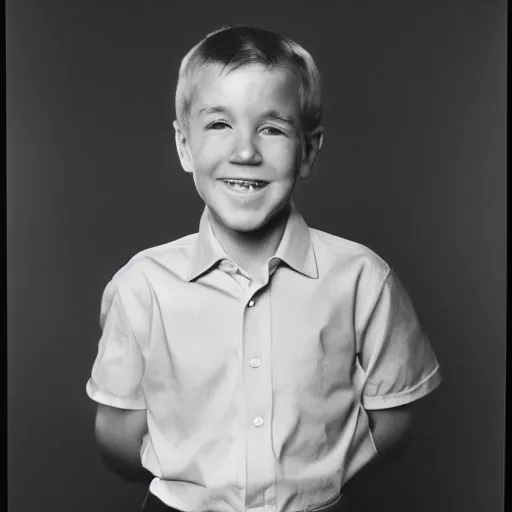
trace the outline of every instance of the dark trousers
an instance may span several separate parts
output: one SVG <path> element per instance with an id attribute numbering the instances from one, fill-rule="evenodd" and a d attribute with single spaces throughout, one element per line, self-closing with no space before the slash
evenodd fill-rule
<path id="1" fill-rule="evenodd" d="M 146 497 L 142 506 L 142 512 L 182 512 L 169 506 L 165 504 L 158 498 L 149 492 L 148 492 Z M 349 504 L 348 500 L 342 499 L 340 502 L 332 507 L 323 510 L 320 512 L 363 512 L 363 509 L 359 509 L 359 508 Z"/>
<path id="2" fill-rule="evenodd" d="M 163 503 L 160 499 L 155 496 L 148 491 L 148 492 L 142 506 L 142 512 L 181 512 L 176 509 L 172 508 Z"/>

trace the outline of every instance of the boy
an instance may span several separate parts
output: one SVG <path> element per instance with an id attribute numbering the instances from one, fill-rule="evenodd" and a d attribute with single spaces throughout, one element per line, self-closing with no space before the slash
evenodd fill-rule
<path id="1" fill-rule="evenodd" d="M 388 265 L 364 246 L 307 227 L 291 199 L 297 177 L 308 177 L 322 144 L 321 109 L 319 74 L 311 56 L 297 44 L 277 34 L 249 27 L 232 27 L 210 34 L 187 54 L 181 64 L 176 95 L 176 145 L 183 170 L 192 174 L 205 207 L 198 233 L 139 253 L 113 277 L 104 292 L 101 311 L 102 337 L 86 392 L 98 403 L 96 435 L 108 466 L 128 479 L 151 482 L 143 511 L 295 512 L 343 507 L 348 482 L 378 454 L 388 452 L 406 438 L 412 418 L 411 403 L 431 392 L 441 381 L 438 364 L 405 291 Z"/>

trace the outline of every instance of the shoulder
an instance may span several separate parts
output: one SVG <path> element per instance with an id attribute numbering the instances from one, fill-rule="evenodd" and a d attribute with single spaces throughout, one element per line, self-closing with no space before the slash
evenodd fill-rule
<path id="1" fill-rule="evenodd" d="M 386 261 L 370 248 L 360 243 L 316 229 L 310 228 L 311 238 L 318 264 L 325 267 L 334 268 L 349 274 L 353 274 L 356 278 L 360 279 L 365 276 L 373 281 L 382 283 L 390 273 L 391 269 Z"/>
<path id="2" fill-rule="evenodd" d="M 115 272 L 107 286 L 106 290 L 112 294 L 118 293 L 123 294 L 143 294 L 145 290 L 151 287 L 151 283 L 158 279 L 162 272 L 173 274 L 177 276 L 184 275 L 186 272 L 190 251 L 197 237 L 197 232 L 170 242 L 145 249 L 135 254 L 120 268 Z"/>

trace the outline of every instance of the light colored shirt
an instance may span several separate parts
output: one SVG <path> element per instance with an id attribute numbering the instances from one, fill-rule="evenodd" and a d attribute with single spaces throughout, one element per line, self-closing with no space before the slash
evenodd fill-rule
<path id="1" fill-rule="evenodd" d="M 345 482 L 377 455 L 366 410 L 397 407 L 416 400 L 431 392 L 441 381 L 438 363 L 408 296 L 391 268 L 367 247 L 308 227 L 294 206 L 275 256 L 268 261 L 268 273 L 262 282 L 254 281 L 227 256 L 212 231 L 206 209 L 201 219 L 199 233 L 139 253 L 117 272 L 105 289 L 101 307 L 102 335 L 86 392 L 94 401 L 118 408 L 146 410 L 149 430 L 141 449 L 142 465 L 155 475 L 149 490 L 168 505 L 183 511 L 256 512 L 291 512 L 315 509 L 338 501 Z"/>

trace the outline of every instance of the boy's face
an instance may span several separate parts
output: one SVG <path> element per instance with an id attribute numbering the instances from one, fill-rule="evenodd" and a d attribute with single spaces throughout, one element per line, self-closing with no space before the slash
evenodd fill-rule
<path id="1" fill-rule="evenodd" d="M 199 194 L 209 208 L 216 224 L 223 228 L 240 232 L 250 232 L 263 227 L 288 204 L 298 175 L 306 177 L 309 173 L 318 149 L 318 144 L 302 144 L 297 84 L 292 72 L 284 68 L 270 69 L 260 65 L 252 65 L 221 73 L 221 66 L 211 65 L 200 71 L 190 108 L 188 127 L 186 131 L 175 125 L 178 151 L 183 168 L 194 175 L 195 184 Z"/>

